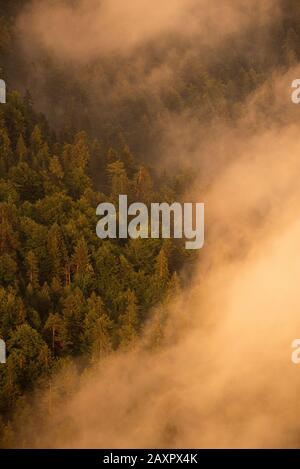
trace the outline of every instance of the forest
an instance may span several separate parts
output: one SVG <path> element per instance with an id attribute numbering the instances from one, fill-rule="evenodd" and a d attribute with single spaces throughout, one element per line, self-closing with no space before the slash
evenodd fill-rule
<path id="1" fill-rule="evenodd" d="M 245 101 L 254 90 L 267 81 L 275 69 L 285 70 L 300 60 L 300 7 L 297 0 L 283 0 L 279 19 L 270 27 L 266 48 L 261 52 L 259 45 L 264 35 L 264 28 L 248 26 L 237 42 L 230 36 L 216 53 L 207 43 L 194 51 L 189 39 L 175 41 L 171 36 L 163 37 L 159 44 L 145 43 L 128 56 L 109 55 L 78 64 L 70 59 L 56 61 L 50 54 L 36 50 L 34 58 L 27 58 L 20 46 L 20 30 L 16 30 L 17 18 L 29 2 L 18 0 L 0 1 L 0 76 L 7 84 L 7 104 L 0 104 L 0 336 L 7 344 L 7 364 L 0 366 L 0 448 L 11 448 L 28 444 L 17 440 L 18 421 L 31 412 L 31 395 L 34 389 L 51 387 L 52 378 L 59 373 L 84 373 L 91 365 L 118 351 L 134 348 L 154 310 L 159 311 L 159 319 L 152 333 L 149 347 L 158 348 L 163 338 L 164 311 L 168 301 L 189 283 L 196 259 L 202 254 L 187 251 L 182 240 L 146 239 L 130 239 L 100 240 L 96 235 L 96 207 L 103 202 L 118 203 L 119 194 L 128 194 L 128 204 L 138 201 L 144 203 L 181 201 L 194 180 L 194 160 L 164 164 L 161 154 L 172 150 L 165 147 L 164 122 L 179 115 L 189 115 L 204 127 L 217 123 L 234 124 L 243 114 Z M 156 88 L 138 83 L 141 76 L 150 75 L 169 55 L 176 72 L 168 85 Z M 208 183 L 204 172 L 202 183 L 204 189 Z M 183 50 L 185 59 L 176 63 Z M 45 413 L 51 412 L 45 404 Z"/>

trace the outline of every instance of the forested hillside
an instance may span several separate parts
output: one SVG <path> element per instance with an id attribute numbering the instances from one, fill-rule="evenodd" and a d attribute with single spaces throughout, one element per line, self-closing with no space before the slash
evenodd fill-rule
<path id="1" fill-rule="evenodd" d="M 167 296 L 169 291 L 180 286 L 176 272 L 182 265 L 185 254 L 182 245 L 159 240 L 100 241 L 96 235 L 96 207 L 103 200 L 117 204 L 119 194 L 128 194 L 131 201 L 173 201 L 178 187 L 178 180 L 155 183 L 146 167 L 138 165 L 125 142 L 118 152 L 112 149 L 105 155 L 96 140 L 90 141 L 84 132 L 76 133 L 69 144 L 58 140 L 50 130 L 44 117 L 34 113 L 29 96 L 23 99 L 16 91 L 8 95 L 8 104 L 0 106 L 0 153 L 1 157 L 0 204 L 1 221 L 0 250 L 0 336 L 7 342 L 8 354 L 7 365 L 0 368 L 0 405 L 2 420 L 2 428 L 24 392 L 28 393 L 40 379 L 45 379 L 64 365 L 66 358 L 84 356 L 81 367 L 106 355 L 116 348 L 133 346 L 150 309 Z M 103 192 L 94 191 L 90 175 L 90 159 L 98 162 Z M 153 337 L 153 346 L 160 339 L 158 330 L 157 337 Z"/>
<path id="2" fill-rule="evenodd" d="M 120 349 L 133 347 L 154 307 L 161 305 L 161 322 L 165 321 L 163 304 L 180 288 L 180 271 L 191 258 L 181 242 L 157 240 L 99 240 L 96 235 L 96 207 L 100 202 L 109 201 L 117 204 L 119 194 L 128 194 L 129 202 L 171 202 L 180 199 L 192 180 L 191 171 L 175 166 L 170 175 L 157 169 L 164 142 L 161 137 L 163 119 L 187 112 L 204 125 L 216 119 L 223 122 L 232 121 L 242 114 L 244 99 L 267 79 L 275 68 L 286 68 L 300 59 L 300 8 L 297 1 L 285 0 L 279 20 L 273 25 L 264 56 L 256 47 L 264 35 L 263 29 L 248 29 L 238 44 L 231 38 L 224 45 L 223 53 L 206 50 L 207 61 L 202 60 L 203 51 L 185 55 L 170 86 L 151 91 L 137 83 L 139 66 L 148 74 L 164 61 L 166 49 L 170 53 L 170 38 L 165 38 L 158 49 L 149 45 L 136 53 L 148 58 L 142 65 L 133 59 L 113 57 L 80 66 L 54 62 L 50 56 L 44 55 L 39 65 L 22 57 L 14 27 L 15 18 L 26 1 L 0 1 L 0 78 L 6 79 L 9 91 L 6 105 L 0 105 L 0 337 L 7 341 L 7 366 L 0 366 L 0 447 L 14 446 L 14 418 L 28 412 L 31 390 L 38 386 L 48 386 L 53 374 L 76 367 L 81 373 L 90 364 Z M 182 50 L 189 50 L 191 44 L 183 42 L 174 46 L 174 63 Z M 152 339 L 152 347 L 160 343 L 162 326 L 158 324 Z M 108 95 L 109 86 L 118 87 L 118 94 Z M 122 80 L 118 83 L 118 69 L 122 69 Z"/>

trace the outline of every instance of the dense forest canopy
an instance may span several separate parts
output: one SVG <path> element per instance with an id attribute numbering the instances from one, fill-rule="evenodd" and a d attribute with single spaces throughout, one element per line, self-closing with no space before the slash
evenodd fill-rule
<path id="1" fill-rule="evenodd" d="M 238 38 L 229 33 L 217 51 L 207 43 L 201 41 L 198 49 L 189 37 L 174 37 L 171 33 L 162 35 L 159 44 L 150 40 L 124 54 L 110 53 L 77 62 L 71 57 L 62 60 L 41 47 L 27 53 L 22 46 L 22 27 L 20 17 L 29 1 L 0 1 L 0 77 L 6 80 L 8 89 L 7 104 L 0 106 L 0 335 L 6 342 L 8 354 L 7 365 L 0 367 L 0 440 L 3 447 L 15 446 L 16 419 L 30 411 L 30 393 L 36 386 L 49 386 L 54 373 L 75 368 L 81 373 L 92 363 L 119 349 L 133 347 L 153 309 L 159 309 L 159 319 L 151 339 L 151 347 L 160 346 L 165 303 L 175 294 L 191 272 L 193 256 L 186 252 L 181 242 L 157 240 L 100 241 L 95 234 L 97 205 L 104 201 L 117 202 L 119 194 L 128 194 L 129 202 L 140 201 L 146 203 L 180 200 L 193 180 L 192 160 L 168 167 L 160 156 L 166 153 L 165 124 L 172 117 L 187 115 L 205 127 L 216 123 L 232 123 L 243 115 L 244 102 L 253 91 L 268 80 L 274 70 L 285 69 L 300 60 L 300 6 L 298 0 L 283 0 L 280 15 L 270 26 L 249 25 Z M 166 62 L 173 75 L 157 87 L 155 80 L 156 73 L 162 73 Z M 181 279 L 180 271 L 188 264 L 188 273 Z M 264 40 L 265 48 L 258 47 Z"/>

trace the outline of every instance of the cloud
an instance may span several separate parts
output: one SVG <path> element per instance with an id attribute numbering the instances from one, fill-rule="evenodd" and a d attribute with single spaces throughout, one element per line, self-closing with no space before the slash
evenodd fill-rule
<path id="1" fill-rule="evenodd" d="M 299 300 L 300 265 L 297 256 L 300 233 L 298 204 L 300 193 L 297 175 L 300 169 L 298 127 L 289 119 L 284 123 L 252 132 L 246 139 L 248 119 L 244 115 L 236 134 L 229 128 L 223 131 L 223 141 L 228 142 L 224 152 L 228 155 L 234 148 L 235 156 L 222 166 L 206 191 L 202 192 L 197 184 L 190 192 L 206 203 L 207 219 L 207 245 L 199 257 L 199 262 L 191 285 L 169 307 L 169 318 L 166 343 L 162 349 L 151 352 L 145 345 L 147 333 L 136 351 L 115 354 L 88 372 L 75 384 L 67 385 L 69 397 L 53 411 L 46 430 L 31 432 L 30 445 L 57 447 L 121 448 L 132 447 L 288 447 L 297 446 L 299 369 L 291 361 L 291 343 L 300 333 Z M 247 116 L 252 120 L 258 100 L 266 95 L 266 88 L 262 88 L 249 99 Z M 283 83 L 289 83 L 289 75 L 278 76 L 274 82 L 276 90 L 284 90 Z M 284 94 L 277 93 L 272 110 L 283 105 Z M 62 385 L 65 379 L 59 376 L 53 387 Z M 47 393 L 40 402 L 50 397 Z"/>
<path id="2" fill-rule="evenodd" d="M 19 26 L 23 40 L 23 44 L 27 49 L 44 48 L 60 58 L 70 58 L 75 61 L 88 61 L 105 54 L 114 53 L 127 54 L 146 43 L 153 41 L 158 41 L 165 35 L 171 34 L 191 40 L 196 39 L 211 45 L 215 42 L 219 42 L 228 35 L 236 33 L 245 28 L 255 20 L 259 25 L 275 18 L 277 1 L 268 0 L 261 1 L 252 0 L 251 5 L 245 0 L 224 0 L 220 2 L 216 0 L 175 0 L 163 2 L 159 0 L 132 0 L 124 2 L 123 0 L 80 0 L 76 2 L 62 2 L 54 0 L 32 1 L 32 3 L 19 18 Z"/>
<path id="3" fill-rule="evenodd" d="M 299 297 L 300 264 L 297 255 L 300 236 L 299 209 L 300 188 L 298 178 L 300 169 L 299 108 L 290 102 L 290 83 L 300 74 L 297 66 L 286 73 L 277 71 L 242 104 L 243 110 L 234 125 L 218 121 L 213 125 L 203 125 L 190 112 L 168 117 L 162 125 L 165 151 L 160 157 L 171 164 L 192 161 L 198 177 L 186 196 L 191 200 L 204 201 L 206 206 L 206 242 L 191 283 L 168 308 L 169 319 L 165 330 L 166 340 L 162 349 L 152 351 L 146 346 L 153 326 L 151 321 L 135 351 L 115 354 L 95 366 L 78 379 L 67 380 L 64 374 L 54 380 L 52 392 L 63 387 L 68 397 L 54 407 L 46 425 L 41 428 L 34 418 L 26 426 L 26 435 L 20 430 L 20 442 L 28 446 L 109 448 L 210 447 L 298 447 L 298 394 L 300 369 L 291 362 L 291 343 L 300 334 Z M 263 23 L 275 17 L 277 2 L 226 1 L 222 2 L 187 1 L 161 2 L 111 2 L 94 2 L 94 10 L 89 9 L 87 2 L 77 2 L 75 7 L 61 6 L 56 2 L 36 2 L 22 17 L 20 26 L 25 32 L 25 44 L 45 48 L 56 56 L 81 61 L 112 53 L 127 54 L 151 39 L 156 45 L 165 33 L 216 44 L 229 34 L 240 34 L 247 24 L 254 24 L 258 16 Z M 53 399 L 48 390 L 36 399 L 37 415 L 42 413 L 46 403 Z M 167 60 L 167 76 L 175 77 L 176 71 Z"/>

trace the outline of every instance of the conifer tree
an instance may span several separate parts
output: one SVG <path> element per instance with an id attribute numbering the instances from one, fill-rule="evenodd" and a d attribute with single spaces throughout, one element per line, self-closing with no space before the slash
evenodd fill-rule
<path id="1" fill-rule="evenodd" d="M 119 338 L 121 347 L 129 348 L 134 347 L 137 337 L 138 317 L 138 310 L 137 301 L 134 291 L 128 290 L 125 295 L 126 306 L 124 313 L 120 317 L 120 321 Z"/>

